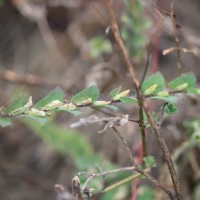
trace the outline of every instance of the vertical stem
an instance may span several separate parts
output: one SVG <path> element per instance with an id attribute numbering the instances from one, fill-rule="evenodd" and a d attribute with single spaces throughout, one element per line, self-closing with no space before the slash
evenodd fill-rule
<path id="1" fill-rule="evenodd" d="M 111 21 L 112 29 L 115 39 L 122 53 L 122 54 L 125 64 L 127 70 L 130 74 L 132 80 L 137 92 L 138 96 L 138 102 L 142 102 L 143 106 L 143 108 L 147 116 L 152 129 L 157 138 L 164 158 L 167 164 L 171 177 L 176 194 L 178 200 L 183 200 L 183 195 L 182 197 L 181 189 L 179 184 L 178 179 L 172 160 L 168 149 L 160 132 L 157 126 L 154 121 L 152 116 L 148 110 L 148 107 L 144 99 L 140 88 L 140 84 L 136 76 L 134 68 L 130 60 L 126 49 L 123 41 L 121 37 L 117 21 L 114 10 L 113 0 L 106 0 L 107 5 L 109 12 Z M 139 103 L 138 106 L 140 106 Z"/>
<path id="2" fill-rule="evenodd" d="M 120 133 L 116 128 L 117 127 L 113 127 L 113 129 L 115 133 L 117 136 L 118 138 L 119 136 L 119 138 L 122 142 L 128 154 L 133 165 L 134 166 L 136 166 L 136 164 L 133 157 L 132 153 L 129 147 L 128 146 L 127 142 L 126 141 Z"/>
<path id="3" fill-rule="evenodd" d="M 176 22 L 176 16 L 174 12 L 173 4 L 171 1 L 171 8 L 170 15 L 173 27 L 174 36 L 176 48 L 177 50 L 176 49 L 177 55 L 177 65 L 179 76 L 181 76 L 182 72 L 182 67 L 181 54 L 180 47 L 180 43 L 177 30 L 178 26 Z"/>
<path id="4" fill-rule="evenodd" d="M 171 177 L 175 191 L 176 191 L 176 195 L 178 200 L 182 200 L 183 198 L 180 186 L 176 172 L 174 165 L 172 161 L 170 153 L 168 147 L 167 147 L 163 137 L 160 130 L 159 130 L 154 121 L 148 110 L 147 106 L 145 104 L 144 106 L 144 110 L 146 114 L 152 129 L 154 133 L 158 139 L 159 144 L 163 154 L 164 159 L 167 164 L 169 171 L 171 175 Z"/>
<path id="5" fill-rule="evenodd" d="M 143 107 L 143 103 L 142 101 L 138 101 L 139 107 L 139 119 L 140 123 L 139 124 L 141 135 L 142 140 L 143 152 L 143 156 L 146 157 L 147 157 L 148 153 L 147 155 L 147 147 L 146 136 L 144 122 L 143 112 L 143 108 L 141 107 Z"/>

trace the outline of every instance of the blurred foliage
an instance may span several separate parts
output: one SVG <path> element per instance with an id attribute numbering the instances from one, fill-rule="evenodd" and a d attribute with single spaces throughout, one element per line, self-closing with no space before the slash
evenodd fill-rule
<path id="1" fill-rule="evenodd" d="M 93 38 L 90 41 L 90 45 L 91 51 L 90 49 L 90 54 L 93 59 L 95 59 L 101 56 L 102 54 L 107 53 L 111 53 L 112 51 L 112 46 L 109 40 L 104 38 L 105 37 L 99 36 L 97 36 Z"/>
<path id="2" fill-rule="evenodd" d="M 121 29 L 121 33 L 130 56 L 134 59 L 140 61 L 144 55 L 143 50 L 148 42 L 148 38 L 146 32 L 150 27 L 151 26 L 151 22 L 148 18 L 144 16 L 144 8 L 141 2 L 137 0 L 134 1 L 134 3 L 128 0 L 125 0 L 125 5 L 126 3 L 127 8 L 126 12 L 123 13 L 121 17 L 122 24 Z M 112 46 L 109 40 L 104 38 L 103 36 L 97 36 L 92 39 L 91 38 L 90 45 L 91 48 L 90 53 L 91 57 L 95 59 L 99 57 L 104 53 L 111 53 L 112 51 Z"/>
<path id="3" fill-rule="evenodd" d="M 188 128 L 188 133 L 190 134 L 192 142 L 200 147 L 200 117 L 197 118 L 191 121 L 187 121 L 183 124 Z"/>
<path id="4" fill-rule="evenodd" d="M 0 6 L 4 6 L 2 5 L 6 2 L 4 0 L 0 0 Z"/>
<path id="5" fill-rule="evenodd" d="M 46 143 L 62 154 L 70 156 L 76 164 L 77 168 L 74 172 L 86 171 L 89 173 L 100 173 L 100 167 L 104 171 L 112 170 L 118 166 L 113 165 L 108 162 L 100 155 L 94 152 L 90 143 L 86 137 L 80 132 L 76 130 L 67 128 L 62 128 L 61 126 L 57 125 L 52 121 L 49 122 L 42 125 L 36 120 L 32 118 L 23 117 L 22 119 L 26 125 Z M 104 181 L 111 184 L 126 177 L 130 175 L 130 173 L 121 173 L 119 174 L 115 174 L 111 176 L 106 177 L 106 178 L 103 182 L 101 178 L 92 180 L 89 184 L 90 187 L 94 189 L 94 194 L 102 191 L 104 186 Z M 111 191 L 103 194 L 103 199 L 108 200 L 107 195 L 113 199 L 116 194 Z M 81 179 L 81 183 L 85 183 L 83 182 L 88 178 L 80 175 Z M 124 192 L 125 190 L 127 195 L 129 188 L 122 186 Z M 120 192 L 121 186 L 114 191 Z M 131 184 L 130 181 L 126 186 Z"/>
<path id="6" fill-rule="evenodd" d="M 99 164 L 102 162 L 102 158 L 94 153 L 91 146 L 89 142 L 84 135 L 79 132 L 72 129 L 67 128 L 65 129 L 53 123 L 52 121 L 47 123 L 46 124 L 41 126 L 36 120 L 31 119 L 23 118 L 24 123 L 35 133 L 45 141 L 43 142 L 45 142 L 51 146 L 56 150 L 61 153 L 66 155 L 71 156 L 80 170 L 85 170 L 89 168 L 92 164 L 91 163 L 95 164 L 93 163 Z"/>
<path id="7" fill-rule="evenodd" d="M 125 44 L 130 56 L 135 60 L 141 60 L 143 56 L 144 55 L 143 50 L 148 42 L 148 38 L 146 34 L 146 31 L 150 28 L 151 24 L 151 22 L 144 14 L 144 7 L 140 1 L 138 0 L 133 1 L 127 0 L 125 0 L 125 5 L 126 3 L 127 8 L 126 12 L 123 13 L 121 17 L 122 23 L 121 33 L 123 38 L 125 42 Z"/>
<path id="8" fill-rule="evenodd" d="M 105 193 L 102 199 L 103 200 L 110 200 L 110 199 L 115 200 L 119 200 L 128 199 L 126 198 L 130 195 L 129 192 L 131 191 L 130 184 L 129 187 L 128 191 L 126 185 L 123 185 L 125 186 L 121 186 L 120 188 L 117 188 L 109 192 Z"/>
<path id="9" fill-rule="evenodd" d="M 147 186 L 140 186 L 138 190 L 138 195 L 139 195 L 137 199 L 138 200 L 155 200 L 155 196 L 154 191 L 153 189 Z"/>
<path id="10" fill-rule="evenodd" d="M 153 156 L 149 156 L 147 157 L 143 157 L 144 165 L 145 163 L 146 168 L 150 168 L 155 167 L 157 166 L 155 158 Z"/>
<path id="11" fill-rule="evenodd" d="M 199 200 L 200 198 L 200 180 L 196 185 L 194 190 L 192 200 Z"/>

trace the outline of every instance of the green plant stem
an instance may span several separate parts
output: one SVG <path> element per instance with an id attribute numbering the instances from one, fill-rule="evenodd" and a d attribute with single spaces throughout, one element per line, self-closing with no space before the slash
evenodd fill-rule
<path id="1" fill-rule="evenodd" d="M 142 139 L 143 155 L 143 157 L 147 157 L 148 156 L 147 151 L 147 146 L 146 137 L 145 128 L 144 121 L 143 110 L 142 106 L 143 108 L 143 103 L 142 101 L 138 101 L 139 103 L 139 120 L 140 118 L 139 122 L 140 121 L 139 125 Z M 144 162 L 143 163 L 144 165 Z"/>

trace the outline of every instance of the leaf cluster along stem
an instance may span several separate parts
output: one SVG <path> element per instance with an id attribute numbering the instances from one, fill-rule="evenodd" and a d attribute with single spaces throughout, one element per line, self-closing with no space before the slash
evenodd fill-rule
<path id="1" fill-rule="evenodd" d="M 138 105 L 140 110 L 141 105 L 143 109 L 146 114 L 149 121 L 152 129 L 158 140 L 164 158 L 166 162 L 171 175 L 171 177 L 176 194 L 178 200 L 182 200 L 183 198 L 177 175 L 168 149 L 162 136 L 160 131 L 157 127 L 153 118 L 148 109 L 148 107 L 142 94 L 140 87 L 140 85 L 135 73 L 134 68 L 130 60 L 123 41 L 121 37 L 117 21 L 114 10 L 113 0 L 108 0 L 106 1 L 110 17 L 112 30 L 114 34 L 115 39 L 122 53 L 126 68 L 128 72 L 129 72 L 134 85 L 135 86 L 138 97 Z M 142 118 L 139 119 L 142 120 Z"/>

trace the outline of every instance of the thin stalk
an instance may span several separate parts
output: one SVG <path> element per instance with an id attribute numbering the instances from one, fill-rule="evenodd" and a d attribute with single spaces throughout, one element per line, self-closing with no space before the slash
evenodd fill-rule
<path id="1" fill-rule="evenodd" d="M 138 101 L 139 103 L 139 119 L 140 123 L 139 124 L 141 135 L 142 140 L 143 156 L 146 157 L 148 156 L 147 152 L 147 148 L 146 135 L 145 130 L 144 119 L 143 114 L 143 110 L 142 106 L 143 108 L 143 103 L 142 101 Z"/>
<path id="2" fill-rule="evenodd" d="M 168 149 L 161 134 L 158 129 L 158 128 L 155 123 L 152 116 L 148 110 L 147 104 L 146 104 L 139 86 L 141 85 L 136 77 L 136 76 L 134 68 L 130 60 L 126 49 L 123 41 L 121 37 L 117 21 L 114 10 L 113 0 L 108 0 L 106 1 L 108 9 L 110 15 L 111 23 L 112 28 L 115 39 L 121 51 L 125 64 L 127 70 L 130 74 L 132 80 L 137 92 L 138 96 L 138 100 L 139 102 L 143 102 L 143 108 L 145 112 L 146 113 L 152 129 L 158 140 L 162 151 L 163 156 L 166 162 L 171 175 L 171 177 L 176 194 L 178 200 L 183 200 L 181 189 L 179 184 L 178 179 L 173 163 Z"/>
<path id="3" fill-rule="evenodd" d="M 128 146 L 127 142 L 126 141 L 117 129 L 116 127 L 113 127 L 113 129 L 118 138 L 120 139 L 124 146 L 128 154 L 133 165 L 133 166 L 137 166 L 134 160 L 134 158 L 130 149 Z"/>
<path id="4" fill-rule="evenodd" d="M 169 198 L 169 199 L 174 200 L 174 198 L 171 191 L 161 184 L 149 174 L 144 170 L 143 170 L 136 165 L 131 151 L 127 144 L 127 143 L 123 137 L 118 130 L 114 127 L 113 128 L 113 129 L 116 134 L 121 141 L 125 147 L 127 152 L 128 153 L 133 165 L 135 171 L 143 175 L 154 185 L 162 190 L 166 193 L 168 194 Z"/>
<path id="5" fill-rule="evenodd" d="M 171 1 L 171 8 L 170 15 L 173 27 L 174 36 L 176 48 L 177 50 L 176 49 L 177 55 L 177 66 L 179 74 L 179 77 L 182 73 L 182 65 L 181 54 L 180 45 L 180 41 L 178 35 L 178 30 L 177 32 L 178 26 L 176 20 L 176 16 L 174 12 L 173 4 Z"/>
<path id="6" fill-rule="evenodd" d="M 143 106 L 145 107 L 143 107 L 148 119 L 152 129 L 158 140 L 160 147 L 161 148 L 164 159 L 167 164 L 171 177 L 175 191 L 176 191 L 176 195 L 178 200 L 183 200 L 183 198 L 180 186 L 177 175 L 172 159 L 168 148 L 161 133 L 161 131 L 157 126 L 146 105 Z"/>

